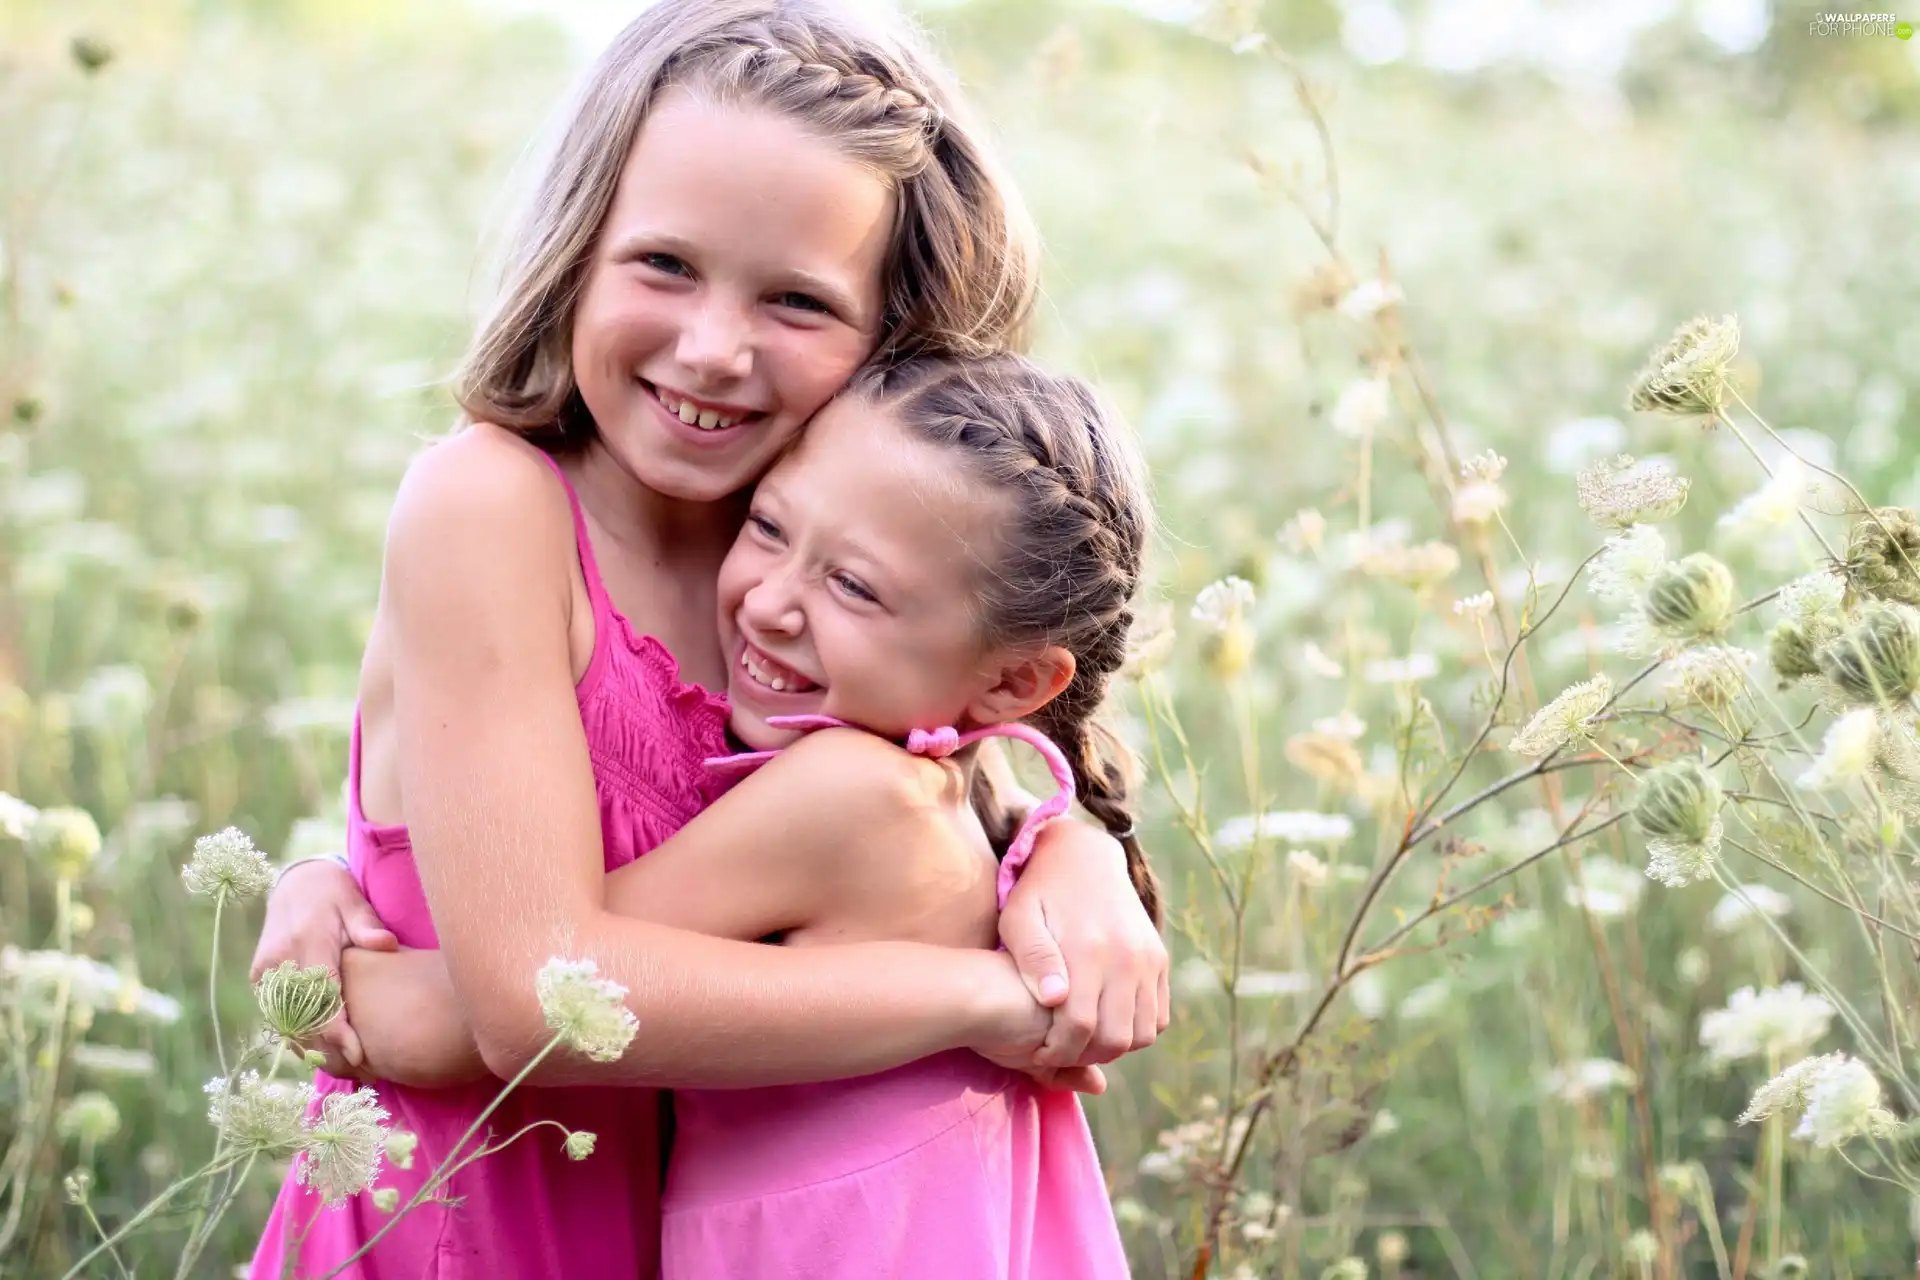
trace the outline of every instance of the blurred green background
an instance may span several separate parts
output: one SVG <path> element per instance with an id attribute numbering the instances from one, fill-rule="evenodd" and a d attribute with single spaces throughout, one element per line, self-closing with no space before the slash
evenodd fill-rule
<path id="1" fill-rule="evenodd" d="M 1351 527 L 1353 451 L 1328 425 L 1333 402 L 1361 363 L 1323 299 L 1325 250 L 1286 190 L 1326 207 L 1320 142 L 1273 50 L 1305 67 L 1339 163 L 1337 245 L 1361 272 L 1387 268 L 1405 291 L 1404 326 L 1464 453 L 1492 446 L 1511 459 L 1512 524 L 1549 583 L 1597 542 L 1571 499 L 1580 463 L 1618 450 L 1672 455 L 1695 482 L 1683 529 L 1732 542 L 1737 565 L 1788 574 L 1795 554 L 1714 522 L 1757 478 L 1726 439 L 1626 415 L 1624 385 L 1648 348 L 1699 311 L 1742 317 L 1742 375 L 1773 421 L 1884 502 L 1920 500 L 1920 410 L 1907 391 L 1920 339 L 1920 41 L 1810 35 L 1816 8 L 1754 1 L 1248 3 L 962 0 L 918 10 L 992 120 L 1048 242 L 1041 355 L 1098 380 L 1143 436 L 1163 510 L 1159 587 L 1182 613 L 1201 584 L 1233 571 L 1260 587 L 1260 646 L 1247 684 L 1273 805 L 1314 807 L 1315 783 L 1281 761 L 1287 736 L 1345 707 L 1376 723 L 1389 713 L 1301 670 L 1301 642 L 1326 642 L 1328 580 L 1283 554 L 1275 533 L 1305 504 Z M 121 1128 L 92 1152 L 100 1216 L 117 1222 L 204 1149 L 206 914 L 179 893 L 177 870 L 196 832 L 239 824 L 275 857 L 337 842 L 349 701 L 376 592 L 383 521 L 402 466 L 453 414 L 445 390 L 520 160 L 572 74 L 631 6 L 513 0 L 0 0 L 0 793 L 94 812 L 108 841 L 82 892 L 92 920 L 78 947 L 184 1002 L 179 1022 L 103 1011 L 88 1039 L 153 1054 L 152 1069 L 76 1068 L 71 1087 L 106 1091 Z M 1700 1065 L 1695 1024 L 1735 986 L 1780 976 L 1768 943 L 1711 931 L 1712 895 L 1657 895 L 1609 921 L 1613 948 L 1597 954 L 1549 865 L 1500 926 L 1389 967 L 1349 1011 L 1321 1069 L 1364 1124 L 1358 1142 L 1279 1141 L 1251 1185 L 1284 1198 L 1303 1223 L 1277 1258 L 1240 1243 L 1247 1274 L 1309 1274 L 1349 1252 L 1404 1275 L 1634 1275 L 1624 1241 L 1647 1219 L 1622 1097 L 1572 1115 L 1538 1081 L 1567 1060 L 1619 1056 L 1603 985 L 1617 982 L 1644 1050 L 1661 1160 L 1702 1160 L 1738 1230 L 1755 1135 L 1728 1124 L 1754 1083 Z M 1090 1108 L 1140 1276 L 1186 1275 L 1203 1191 L 1152 1175 L 1159 1134 L 1203 1114 L 1233 1055 L 1205 979 L 1189 966 L 1179 1023 Z M 1912 1274 L 1906 1200 L 1830 1161 L 1791 1167 L 1789 1243 L 1823 1276 Z M 1188 637 L 1168 670 L 1218 814 L 1243 808 L 1235 733 Z M 0 1272 L 57 1275 L 90 1235 L 55 1194 L 32 1200 Z M 1478 654 L 1442 598 L 1382 605 L 1380 653 Z M 0 941 L 48 947 L 49 884 L 0 834 Z M 1439 532 L 1423 482 L 1382 442 L 1375 515 Z M 1208 928 L 1205 885 L 1165 821 L 1156 855 L 1194 930 Z M 1303 1011 L 1286 985 L 1241 1008 L 1240 1050 L 1283 1035 Z M 257 1176 L 206 1275 L 244 1259 L 275 1186 Z M 242 915 L 223 962 L 228 1026 L 251 1008 L 243 976 L 257 914 Z M 1322 896 L 1274 917 L 1306 935 L 1337 921 L 1355 886 L 1338 875 Z M 1444 723 L 1471 720 L 1475 683 L 1462 678 L 1427 690 Z M 1296 940 L 1277 924 L 1255 940 L 1269 969 L 1297 969 Z M 1577 624 L 1540 670 L 1585 674 L 1586 650 Z M 47 1180 L 80 1158 L 70 1144 L 38 1157 Z M 164 1231 L 128 1252 L 133 1263 L 170 1256 Z M 1695 1234 L 1683 1274 L 1715 1274 Z"/>

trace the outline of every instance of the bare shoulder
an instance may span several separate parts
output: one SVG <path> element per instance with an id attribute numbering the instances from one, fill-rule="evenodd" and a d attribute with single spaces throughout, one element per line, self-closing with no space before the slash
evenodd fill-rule
<path id="1" fill-rule="evenodd" d="M 516 434 L 489 424 L 478 424 L 429 446 L 410 463 L 399 489 L 389 525 L 389 541 L 409 541 L 437 535 L 450 526 L 478 524 L 497 526 L 503 516 L 534 522 L 525 532 L 537 536 L 542 524 L 570 530 L 571 518 L 566 498 L 539 450 Z"/>
<path id="2" fill-rule="evenodd" d="M 965 803 L 966 797 L 959 792 L 956 772 L 911 754 L 890 741 L 856 728 L 831 728 L 810 733 L 781 753 L 767 768 L 769 772 L 817 806 L 830 806 L 843 815 L 842 825 L 924 821 L 946 804 Z"/>

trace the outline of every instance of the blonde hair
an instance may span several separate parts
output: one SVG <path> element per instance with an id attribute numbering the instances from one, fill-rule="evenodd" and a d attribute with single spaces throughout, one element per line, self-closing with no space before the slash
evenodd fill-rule
<path id="1" fill-rule="evenodd" d="M 988 642 L 1000 645 L 1059 645 L 1073 654 L 1077 666 L 1065 689 L 1026 720 L 1058 744 L 1072 767 L 1079 801 L 1123 846 L 1134 885 L 1151 918 L 1160 918 L 1160 888 L 1135 831 L 1133 757 L 1100 720 L 1101 709 L 1124 658 L 1153 518 L 1143 463 L 1125 425 L 1081 379 L 1048 373 L 1026 357 L 1005 353 L 981 359 L 919 358 L 857 374 L 846 393 L 884 410 L 916 438 L 959 453 L 976 479 L 1010 496 L 1013 510 L 1001 537 L 1005 552 L 980 575 L 980 615 Z M 987 787 L 977 786 L 973 799 L 991 825 L 997 807 Z"/>
<path id="2" fill-rule="evenodd" d="M 884 364 L 923 351 L 971 355 L 1021 347 L 1034 299 L 1037 249 L 1024 209 L 961 114 L 956 88 L 912 31 L 828 0 L 663 0 L 629 24 L 590 68 L 505 255 L 498 293 L 456 375 L 456 395 L 467 417 L 527 432 L 585 438 L 594 428 L 576 389 L 570 357 L 574 313 L 628 154 L 653 104 L 667 88 L 686 86 L 730 104 L 760 106 L 799 121 L 894 184 L 897 212 L 883 277 L 885 312 L 873 361 Z"/>

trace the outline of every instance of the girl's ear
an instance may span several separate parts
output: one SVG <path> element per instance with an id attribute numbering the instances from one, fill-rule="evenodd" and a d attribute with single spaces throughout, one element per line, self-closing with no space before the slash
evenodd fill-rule
<path id="1" fill-rule="evenodd" d="M 988 668 L 992 684 L 969 703 L 965 713 L 971 723 L 985 725 L 1022 720 L 1053 700 L 1068 686 L 1078 668 L 1074 654 L 1061 646 L 1050 646 L 1036 653 L 1002 655 L 996 668 Z"/>

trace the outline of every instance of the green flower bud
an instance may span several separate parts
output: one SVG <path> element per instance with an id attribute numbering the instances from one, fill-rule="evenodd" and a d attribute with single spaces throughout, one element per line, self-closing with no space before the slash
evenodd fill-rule
<path id="1" fill-rule="evenodd" d="M 1877 602 L 1862 609 L 1854 623 L 1819 653 L 1821 671 L 1847 698 L 1856 703 L 1895 705 L 1908 700 L 1920 687 L 1920 613 L 1904 605 Z"/>
<path id="2" fill-rule="evenodd" d="M 68 1174 L 64 1180 L 65 1195 L 69 1203 L 79 1206 L 85 1206 L 88 1202 L 93 1181 L 91 1172 L 83 1168 Z"/>
<path id="3" fill-rule="evenodd" d="M 319 965 L 302 968 L 289 960 L 264 973 L 254 988 L 257 1004 L 268 1027 L 285 1040 L 297 1042 L 313 1035 L 340 1013 L 343 1004 L 340 987 L 327 967 Z"/>
<path id="4" fill-rule="evenodd" d="M 371 1202 L 377 1210 L 383 1213 L 391 1214 L 397 1209 L 399 1202 L 399 1192 L 397 1188 L 389 1186 L 373 1190 L 370 1194 Z"/>
<path id="5" fill-rule="evenodd" d="M 36 854 L 46 859 L 57 879 L 77 880 L 101 849 L 101 834 L 91 815 L 74 807 L 42 810 L 33 828 L 32 843 Z"/>
<path id="6" fill-rule="evenodd" d="M 596 1133 L 585 1131 L 572 1131 L 567 1136 L 564 1146 L 568 1158 L 574 1161 L 583 1161 L 592 1154 L 597 1140 Z"/>
<path id="7" fill-rule="evenodd" d="M 1735 605 L 1735 584 L 1731 573 L 1721 561 L 1704 553 L 1696 553 L 1663 568 L 1650 580 L 1644 600 L 1648 620 L 1664 634 L 1692 638 L 1718 633 L 1731 618 Z"/>
<path id="8" fill-rule="evenodd" d="M 1658 767 L 1642 777 L 1633 812 L 1637 823 L 1649 837 L 1692 844 L 1704 844 L 1712 840 L 1723 797 L 1719 784 L 1698 761 L 1681 760 Z"/>
<path id="9" fill-rule="evenodd" d="M 1843 569 L 1850 587 L 1859 595 L 1920 606 L 1920 517 L 1908 508 L 1881 507 L 1861 516 L 1851 531 Z"/>
<path id="10" fill-rule="evenodd" d="M 388 1162 L 396 1168 L 404 1170 L 412 1168 L 415 1153 L 418 1143 L 418 1136 L 414 1132 L 396 1129 L 389 1131 L 385 1144 L 385 1151 Z"/>
<path id="11" fill-rule="evenodd" d="M 88 1090 L 76 1094 L 66 1103 L 57 1120 L 57 1132 L 64 1138 L 78 1141 L 84 1146 L 96 1146 L 112 1137 L 121 1128 L 121 1116 L 112 1100 L 104 1093 Z"/>
<path id="12" fill-rule="evenodd" d="M 1791 621 L 1783 621 L 1775 627 L 1769 638 L 1768 653 L 1770 663 L 1784 682 L 1819 674 L 1820 670 L 1815 647 L 1802 625 Z"/>

